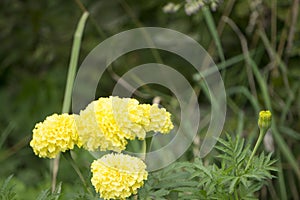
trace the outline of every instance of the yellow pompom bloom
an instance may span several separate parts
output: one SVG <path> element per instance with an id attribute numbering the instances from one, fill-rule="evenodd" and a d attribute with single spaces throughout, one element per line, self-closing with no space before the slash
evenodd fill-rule
<path id="1" fill-rule="evenodd" d="M 150 113 L 151 105 L 149 104 L 140 104 L 137 109 L 130 109 L 129 112 L 130 113 L 129 117 L 132 122 L 139 124 L 144 127 L 149 126 L 150 122 Z"/>
<path id="2" fill-rule="evenodd" d="M 134 118 L 134 120 L 131 116 L 131 120 L 142 125 L 148 133 L 150 131 L 160 132 L 164 134 L 166 134 L 170 132 L 174 127 L 171 120 L 171 113 L 167 112 L 165 108 L 159 108 L 157 104 L 150 105 L 148 104 L 140 104 L 138 109 L 139 113 L 138 117 Z"/>
<path id="3" fill-rule="evenodd" d="M 75 144 L 79 146 L 81 145 L 78 139 L 78 135 L 74 119 L 74 115 L 64 114 L 59 115 L 55 114 L 49 116 L 42 122 L 36 124 L 33 130 L 33 137 L 29 145 L 33 148 L 34 153 L 40 157 L 55 158 L 60 152 L 64 152 L 67 150 L 73 149 Z"/>
<path id="4" fill-rule="evenodd" d="M 80 139 L 83 143 L 83 147 L 90 151 L 101 150 L 113 150 L 119 152 L 122 150 L 124 150 L 127 143 L 127 139 L 133 140 L 138 135 L 145 135 L 146 133 L 142 126 L 138 124 L 131 121 L 128 115 L 134 115 L 136 109 L 139 103 L 137 100 L 128 98 L 111 97 L 107 98 L 101 98 L 89 104 L 86 109 L 80 112 L 80 116 L 76 120 L 77 125 Z"/>
<path id="5" fill-rule="evenodd" d="M 91 170 L 93 174 L 91 181 L 95 188 L 96 192 L 100 193 L 100 197 L 106 199 L 124 199 L 132 195 L 137 193 L 137 189 L 143 186 L 144 182 L 147 178 L 148 174 L 146 170 L 146 166 L 142 160 L 138 158 L 127 155 L 121 154 L 108 154 L 99 159 L 94 161 L 91 166 Z"/>
<path id="6" fill-rule="evenodd" d="M 161 132 L 159 133 L 165 134 L 169 133 L 173 128 L 174 127 L 171 120 L 171 114 L 168 112 L 167 112 L 165 108 L 159 108 L 157 104 L 153 104 L 149 110 L 147 115 L 149 115 L 150 122 L 148 126 L 145 127 L 147 132 L 150 131 Z"/>

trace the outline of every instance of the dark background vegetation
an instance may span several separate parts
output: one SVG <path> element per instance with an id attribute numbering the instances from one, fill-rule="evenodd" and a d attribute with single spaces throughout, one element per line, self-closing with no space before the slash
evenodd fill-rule
<path id="1" fill-rule="evenodd" d="M 163 27 L 177 30 L 194 38 L 212 55 L 222 74 L 227 93 L 228 111 L 224 130 L 234 134 L 241 134 L 250 141 L 255 139 L 257 114 L 256 105 L 263 109 L 270 108 L 266 102 L 265 95 L 270 97 L 272 110 L 280 137 L 273 138 L 273 143 L 274 157 L 279 159 L 277 165 L 279 172 L 275 174 L 277 178 L 272 180 L 258 195 L 260 199 L 299 199 L 300 183 L 299 163 L 300 159 L 300 118 L 300 33 L 299 0 L 264 0 L 256 4 L 251 0 L 224 0 L 212 15 L 219 35 L 225 60 L 220 59 L 212 34 L 201 10 L 195 15 L 187 16 L 183 9 L 173 14 L 163 13 L 162 9 L 169 1 L 164 0 L 154 1 L 117 0 L 113 1 L 86 1 L 81 1 L 90 14 L 84 33 L 80 55 L 79 64 L 94 47 L 106 38 L 122 31 L 138 27 L 149 26 Z M 83 11 L 76 1 L 45 0 L 41 1 L 23 0 L 0 0 L 0 7 L 0 141 L 0 181 L 3 182 L 9 175 L 14 174 L 13 182 L 19 199 L 34 199 L 41 191 L 51 187 L 51 172 L 49 160 L 36 157 L 29 146 L 32 130 L 36 122 L 42 121 L 48 115 L 61 112 L 73 35 L 78 21 Z M 102 79 L 97 96 L 109 96 L 115 83 L 114 78 L 116 74 L 120 75 L 135 66 L 144 63 L 157 61 L 147 49 L 131 53 L 118 59 Z M 63 182 L 63 198 L 71 198 L 73 194 L 83 192 L 82 186 L 69 164 L 62 157 L 58 179 Z M 164 63 L 179 70 L 199 92 L 200 103 L 207 104 L 199 83 L 193 78 L 195 73 L 186 62 L 167 52 L 159 51 L 160 56 Z M 156 86 L 140 89 L 149 95 L 145 97 L 136 96 L 143 102 L 151 102 L 153 97 L 158 96 L 162 97 L 162 104 L 172 112 L 179 108 L 170 92 L 164 88 Z M 76 155 L 85 176 L 89 177 L 89 167 L 92 156 L 79 150 Z M 193 149 L 199 144 L 194 144 L 181 160 L 193 160 Z M 255 71 L 256 65 L 267 89 L 266 95 Z M 249 49 L 252 62 L 248 61 L 246 54 Z"/>

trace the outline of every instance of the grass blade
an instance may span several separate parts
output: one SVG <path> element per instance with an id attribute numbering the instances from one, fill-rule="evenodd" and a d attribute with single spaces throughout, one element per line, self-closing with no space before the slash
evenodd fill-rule
<path id="1" fill-rule="evenodd" d="M 203 9 L 203 11 L 204 17 L 207 23 L 209 29 L 212 35 L 214 41 L 216 45 L 219 56 L 222 62 L 226 61 L 225 60 L 225 58 L 223 50 L 220 39 L 218 35 L 218 32 L 215 24 L 211 13 L 208 7 L 204 6 Z"/>
<path id="2" fill-rule="evenodd" d="M 15 124 L 12 122 L 10 122 L 8 126 L 6 128 L 2 133 L 0 140 L 0 149 L 2 149 L 2 147 L 9 134 L 10 134 L 15 127 Z"/>
<path id="3" fill-rule="evenodd" d="M 84 12 L 77 26 L 76 32 L 75 32 L 74 36 L 72 49 L 70 61 L 68 74 L 66 87 L 64 96 L 64 100 L 63 104 L 62 113 L 68 113 L 70 108 L 71 100 L 71 96 L 72 90 L 77 68 L 79 54 L 84 27 L 89 14 L 87 13 L 89 12 Z"/>

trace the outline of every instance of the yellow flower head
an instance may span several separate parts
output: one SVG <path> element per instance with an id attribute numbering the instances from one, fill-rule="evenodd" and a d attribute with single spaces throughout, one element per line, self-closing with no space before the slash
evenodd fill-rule
<path id="1" fill-rule="evenodd" d="M 165 108 L 159 108 L 157 104 L 153 104 L 148 111 L 150 113 L 146 115 L 149 115 L 150 122 L 148 126 L 145 127 L 147 131 L 152 131 L 159 132 L 165 134 L 169 133 L 173 128 L 174 127 L 171 120 L 171 114 L 168 112 L 167 112 Z"/>
<path id="2" fill-rule="evenodd" d="M 94 161 L 91 166 L 91 170 L 93 174 L 91 181 L 95 188 L 96 192 L 100 193 L 100 197 L 106 199 L 124 199 L 132 195 L 137 193 L 137 189 L 143 186 L 144 182 L 147 178 L 148 174 L 146 170 L 146 166 L 143 161 L 138 158 L 127 155 L 121 154 L 108 154 L 99 159 Z"/>
<path id="3" fill-rule="evenodd" d="M 133 140 L 137 135 L 145 135 L 145 131 L 142 126 L 136 123 L 132 122 L 129 118 L 130 113 L 135 113 L 134 109 L 137 109 L 138 101 L 134 99 L 114 97 L 107 98 L 101 98 L 89 104 L 86 109 L 80 112 L 80 116 L 76 120 L 77 125 L 80 139 L 83 143 L 83 147 L 90 151 L 101 150 L 113 150 L 119 152 L 122 150 L 124 150 L 127 143 L 127 139 Z"/>
<path id="4" fill-rule="evenodd" d="M 86 109 L 80 112 L 80 116 L 76 118 L 76 123 L 80 139 L 83 143 L 84 148 L 90 151 L 94 151 L 99 149 L 103 151 L 106 150 L 113 150 L 119 152 L 125 149 L 127 144 L 127 140 L 134 140 L 135 138 L 144 139 L 147 131 L 159 131 L 163 133 L 169 132 L 173 127 L 172 123 L 170 119 L 170 114 L 165 109 L 161 109 L 154 105 L 139 104 L 137 100 L 129 98 L 110 97 L 108 98 L 101 98 L 89 104 Z"/>
<path id="5" fill-rule="evenodd" d="M 40 157 L 54 158 L 61 152 L 65 152 L 66 150 L 73 149 L 76 143 L 80 147 L 80 143 L 78 140 L 78 136 L 74 119 L 74 115 L 64 114 L 59 115 L 55 114 L 49 116 L 42 122 L 36 124 L 33 130 L 33 137 L 29 145 L 33 148 L 34 153 Z"/>
<path id="6" fill-rule="evenodd" d="M 264 129 L 269 129 L 271 125 L 272 117 L 272 115 L 270 111 L 268 110 L 264 111 L 261 111 L 259 114 L 258 124 L 259 128 Z"/>

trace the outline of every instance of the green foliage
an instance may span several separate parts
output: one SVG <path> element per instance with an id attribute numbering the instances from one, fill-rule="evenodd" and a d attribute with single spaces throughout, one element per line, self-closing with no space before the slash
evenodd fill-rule
<path id="1" fill-rule="evenodd" d="M 79 194 L 73 195 L 75 196 L 71 199 L 76 200 L 80 200 L 84 199 L 93 200 L 100 200 L 100 198 L 99 197 L 95 197 L 95 196 L 88 193 L 83 193 Z"/>
<path id="2" fill-rule="evenodd" d="M 199 192 L 196 188 L 199 182 L 190 179 L 193 168 L 193 164 L 189 162 L 177 162 L 172 164 L 164 169 L 156 172 L 150 173 L 147 181 L 146 182 L 144 188 L 140 189 L 138 193 L 139 199 L 175 199 L 179 198 L 184 191 L 189 191 L 195 193 Z"/>
<path id="3" fill-rule="evenodd" d="M 245 169 L 250 157 L 251 152 L 249 144 L 245 146 L 244 139 L 239 138 L 233 139 L 227 134 L 227 140 L 219 139 L 219 145 L 215 147 L 221 152 L 217 157 L 220 163 L 220 167 L 214 164 L 208 167 L 204 166 L 201 160 L 195 160 L 195 167 L 200 170 L 193 175 L 199 178 L 200 182 L 199 184 L 206 193 L 208 199 L 230 199 L 236 196 L 240 199 L 251 199 L 255 198 L 254 193 L 262 188 L 261 187 L 267 183 L 266 181 L 274 177 L 270 172 L 277 170 L 272 166 L 275 162 L 275 160 L 271 160 L 271 154 L 267 155 L 267 156 L 262 153 L 258 156 L 256 156 L 252 159 L 248 170 Z"/>
<path id="4" fill-rule="evenodd" d="M 249 160 L 251 152 L 250 145 L 245 145 L 244 139 L 239 138 L 233 139 L 227 133 L 227 140 L 219 139 L 219 145 L 215 148 L 219 150 L 219 154 L 216 157 L 216 161 L 219 165 L 216 164 L 204 165 L 202 160 L 197 157 L 193 163 L 189 162 L 178 162 L 173 164 L 165 169 L 150 174 L 149 179 L 144 187 L 139 192 L 139 198 L 142 199 L 222 199 L 226 200 L 235 199 L 256 199 L 255 192 L 259 191 L 263 185 L 266 185 L 268 180 L 274 177 L 271 173 L 277 169 L 272 165 L 276 162 L 271 158 L 272 154 L 266 155 L 262 153 L 251 160 L 250 166 L 246 171 L 246 166 Z"/>
<path id="5" fill-rule="evenodd" d="M 11 176 L 10 176 L 5 180 L 0 189 L 0 199 L 3 200 L 13 200 L 17 199 L 15 198 L 16 194 L 14 191 L 14 190 L 13 186 L 10 186 L 9 184 L 13 176 L 12 174 Z"/>
<path id="6" fill-rule="evenodd" d="M 19 196 L 17 199 L 17 191 L 16 187 L 12 186 L 12 182 L 13 174 L 6 179 L 0 188 L 0 199 L 3 200 L 16 200 L 21 197 Z M 60 196 L 61 192 L 61 187 L 62 183 L 60 183 L 54 192 L 51 192 L 50 189 L 45 190 L 41 191 L 39 195 L 37 196 L 36 200 L 58 200 Z M 22 196 L 23 198 L 25 197 L 23 196 Z"/>
<path id="7" fill-rule="evenodd" d="M 51 192 L 50 189 L 44 190 L 40 193 L 36 200 L 58 200 L 59 197 L 61 193 L 61 187 L 62 183 L 59 183 L 59 184 L 56 188 L 54 192 Z"/>

